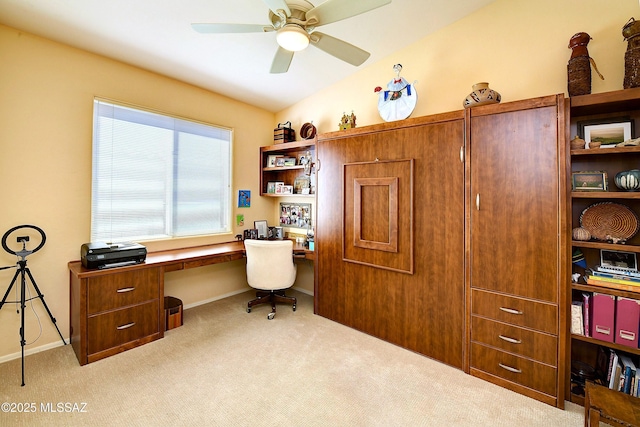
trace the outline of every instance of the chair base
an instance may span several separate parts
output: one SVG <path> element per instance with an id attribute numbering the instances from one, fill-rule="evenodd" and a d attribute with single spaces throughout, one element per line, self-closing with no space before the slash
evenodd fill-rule
<path id="1" fill-rule="evenodd" d="M 269 320 L 273 319 L 275 317 L 276 309 L 276 303 L 292 303 L 292 307 L 294 312 L 296 309 L 297 299 L 294 297 L 290 297 L 285 295 L 285 290 L 279 290 L 265 291 L 259 290 L 255 293 L 257 298 L 248 302 L 247 308 L 247 312 L 250 313 L 252 308 L 257 305 L 262 304 L 270 303 L 272 307 L 271 313 L 267 316 Z"/>

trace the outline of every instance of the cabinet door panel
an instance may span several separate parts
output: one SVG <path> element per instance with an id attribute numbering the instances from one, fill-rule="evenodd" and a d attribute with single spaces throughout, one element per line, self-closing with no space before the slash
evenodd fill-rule
<path id="1" fill-rule="evenodd" d="M 124 272 L 116 274 L 111 274 L 88 279 L 87 300 L 89 315 L 100 312 L 127 306 L 159 298 L 159 268 L 147 268 L 145 269 Z"/>
<path id="2" fill-rule="evenodd" d="M 542 333 L 475 316 L 472 316 L 471 335 L 472 341 L 477 342 L 512 353 L 536 360 L 549 365 L 557 366 L 557 352 L 558 344 L 556 336 Z"/>
<path id="3" fill-rule="evenodd" d="M 316 309 L 318 314 L 456 367 L 462 368 L 464 337 L 464 166 L 459 157 L 464 143 L 464 124 L 459 113 L 456 119 L 416 125 L 384 124 L 382 130 L 358 133 L 359 129 L 329 138 L 319 138 L 317 151 L 321 166 L 318 176 L 318 218 L 316 232 L 316 266 L 317 270 Z M 368 164 L 378 159 L 382 163 L 407 159 L 413 161 L 413 229 L 402 226 L 410 217 L 411 203 L 398 203 L 398 254 L 403 254 L 407 243 L 412 242 L 413 258 L 413 272 L 404 266 L 395 270 L 379 267 L 388 264 L 389 252 L 376 243 L 356 248 L 367 253 L 359 258 L 344 249 L 345 242 L 353 245 L 353 232 L 344 226 L 342 215 L 351 199 L 345 201 L 345 165 Z M 360 232 L 364 239 L 379 242 L 387 239 L 387 234 L 367 227 Z M 397 172 L 382 174 L 376 178 L 398 176 L 398 189 L 408 188 L 402 174 Z M 374 207 L 368 206 L 361 213 L 365 223 L 375 216 Z M 384 199 L 379 208 L 389 211 L 389 202 L 382 197 L 366 197 L 366 203 Z M 357 178 L 368 178 L 359 173 Z M 406 234 L 413 233 L 413 240 Z"/>
<path id="4" fill-rule="evenodd" d="M 159 329 L 158 300 L 156 300 L 145 304 L 94 316 L 88 318 L 88 334 L 90 338 L 88 341 L 88 354 L 92 354 L 104 350 L 111 348 L 157 333 Z"/>
<path id="5" fill-rule="evenodd" d="M 473 289 L 472 294 L 472 314 L 515 325 L 522 326 L 548 333 L 554 335 L 558 334 L 558 307 L 553 304 L 540 302 Z"/>
<path id="6" fill-rule="evenodd" d="M 470 205 L 471 225 L 471 285 L 476 288 L 495 290 L 557 303 L 558 295 L 559 211 L 558 144 L 557 107 L 553 106 L 471 117 L 471 179 Z"/>
<path id="7" fill-rule="evenodd" d="M 479 369 L 490 374 L 507 380 L 536 390 L 551 396 L 555 396 L 557 392 L 557 370 L 553 367 L 517 356 L 495 349 L 484 346 L 476 343 L 472 343 L 471 348 L 471 367 Z"/>

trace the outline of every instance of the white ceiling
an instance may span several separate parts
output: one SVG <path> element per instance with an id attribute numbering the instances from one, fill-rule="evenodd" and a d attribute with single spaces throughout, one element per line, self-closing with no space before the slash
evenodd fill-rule
<path id="1" fill-rule="evenodd" d="M 314 93 L 347 77 L 359 69 L 310 46 L 304 51 L 296 53 L 287 74 L 270 74 L 269 70 L 277 47 L 274 33 L 226 34 L 200 34 L 191 29 L 190 23 L 244 23 L 269 25 L 269 8 L 260 0 L 0 0 L 0 23 L 21 30 L 102 55 L 189 83 L 274 112 L 279 111 Z M 365 67 L 492 2 L 492 0 L 392 0 L 391 4 L 357 16 L 320 27 L 322 32 L 344 40 L 371 53 L 370 57 L 361 67 Z M 367 1 L 363 0 L 309 0 L 316 6 L 327 1 Z"/>

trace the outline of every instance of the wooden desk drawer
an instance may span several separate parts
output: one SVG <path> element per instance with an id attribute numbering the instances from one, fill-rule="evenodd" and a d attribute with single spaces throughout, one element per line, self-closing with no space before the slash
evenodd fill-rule
<path id="1" fill-rule="evenodd" d="M 471 350 L 471 367 L 475 368 L 493 375 L 538 391 L 551 396 L 556 396 L 556 390 L 557 372 L 556 368 L 517 356 L 476 343 L 472 343 Z"/>
<path id="2" fill-rule="evenodd" d="M 187 261 L 183 264 L 185 269 L 198 267 L 228 262 L 244 258 L 242 253 L 232 253 L 234 254 L 221 255 L 193 261 Z"/>
<path id="3" fill-rule="evenodd" d="M 87 309 L 89 315 L 101 312 L 120 308 L 159 298 L 159 268 L 146 268 L 143 269 L 89 278 L 87 288 Z"/>
<path id="4" fill-rule="evenodd" d="M 159 331 L 159 301 L 157 300 L 148 303 L 102 314 L 90 317 L 88 320 L 88 355 L 114 347 L 151 335 Z"/>
<path id="5" fill-rule="evenodd" d="M 557 366 L 557 342 L 558 340 L 556 336 L 534 331 L 479 317 L 472 316 L 472 322 L 471 337 L 472 341 L 483 344 L 539 361 L 548 365 Z"/>
<path id="6" fill-rule="evenodd" d="M 558 321 L 557 317 L 558 307 L 554 304 L 546 303 L 500 294 L 484 291 L 472 290 L 472 314 L 481 316 L 511 324 L 530 328 L 551 334 L 557 335 L 558 331 Z"/>

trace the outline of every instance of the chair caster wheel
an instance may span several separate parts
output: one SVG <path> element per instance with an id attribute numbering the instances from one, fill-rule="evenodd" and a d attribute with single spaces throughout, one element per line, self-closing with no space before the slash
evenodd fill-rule
<path id="1" fill-rule="evenodd" d="M 274 319 L 276 313 L 274 312 L 272 312 L 267 315 L 268 320 L 270 320 Z"/>
<path id="2" fill-rule="evenodd" d="M 248 312 L 246 313 L 251 313 L 251 309 L 249 306 L 246 311 Z"/>
<path id="3" fill-rule="evenodd" d="M 296 310 L 296 304 L 292 304 L 294 305 L 292 306 L 294 313 Z"/>

